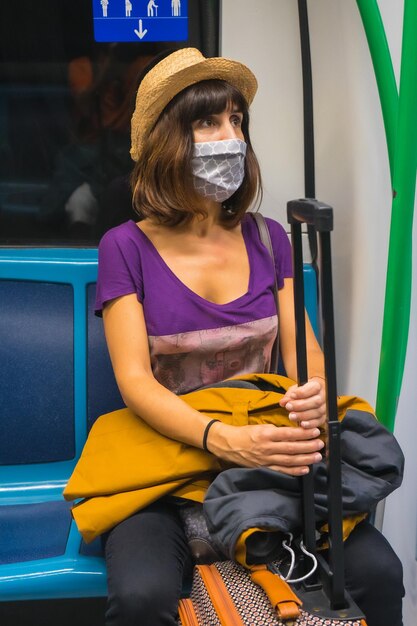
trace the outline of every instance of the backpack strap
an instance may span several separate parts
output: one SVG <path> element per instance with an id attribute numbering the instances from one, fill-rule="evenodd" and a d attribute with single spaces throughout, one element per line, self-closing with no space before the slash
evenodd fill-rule
<path id="1" fill-rule="evenodd" d="M 261 241 L 267 249 L 271 258 L 273 268 L 274 282 L 274 295 L 277 317 L 277 335 L 272 350 L 271 356 L 270 373 L 278 373 L 279 353 L 279 310 L 278 287 L 275 264 L 275 258 L 269 230 L 264 216 L 261 213 L 257 212 L 251 214 L 256 223 Z"/>

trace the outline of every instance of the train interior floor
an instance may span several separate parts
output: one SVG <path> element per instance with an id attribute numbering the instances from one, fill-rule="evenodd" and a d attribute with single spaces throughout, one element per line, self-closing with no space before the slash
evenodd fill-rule
<path id="1" fill-rule="evenodd" d="M 1 626 L 72 626 L 75 624 L 78 626 L 104 626 L 105 598 L 89 598 L 85 599 L 67 599 L 61 600 L 9 602 L 0 603 L 0 622 Z"/>

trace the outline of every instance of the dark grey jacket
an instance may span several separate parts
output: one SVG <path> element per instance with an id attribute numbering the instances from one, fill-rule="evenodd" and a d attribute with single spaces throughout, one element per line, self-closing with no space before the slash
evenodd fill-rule
<path id="1" fill-rule="evenodd" d="M 283 537 L 282 533 L 298 533 L 301 529 L 301 479 L 268 469 L 257 469 L 235 468 L 226 470 L 219 474 L 210 486 L 205 497 L 204 510 L 209 532 L 215 543 L 228 558 L 234 558 L 236 542 L 242 533 L 251 528 L 261 528 L 270 532 L 254 533 L 246 543 L 247 563 L 267 562 L 275 558 Z M 401 450 L 393 435 L 370 414 L 364 411 L 348 410 L 341 424 L 342 484 L 343 512 L 344 517 L 371 512 L 377 504 L 401 484 L 404 466 L 404 458 Z M 327 472 L 326 461 L 313 465 L 315 493 L 315 511 L 316 521 L 320 526 L 327 520 Z"/>

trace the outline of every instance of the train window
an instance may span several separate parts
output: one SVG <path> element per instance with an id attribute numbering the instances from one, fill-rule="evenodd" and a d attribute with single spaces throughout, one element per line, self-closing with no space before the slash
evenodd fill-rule
<path id="1" fill-rule="evenodd" d="M 45 0 L 35 3 L 30 0 L 0 2 L 0 245 L 94 245 L 107 229 L 135 215 L 132 210 L 128 180 L 133 163 L 130 159 L 130 123 L 138 77 L 145 66 L 160 52 L 189 46 L 198 47 L 207 57 L 219 54 L 219 0 L 90 0 Z M 129 35 L 117 25 L 130 20 Z M 162 21 L 165 14 L 173 19 Z"/>

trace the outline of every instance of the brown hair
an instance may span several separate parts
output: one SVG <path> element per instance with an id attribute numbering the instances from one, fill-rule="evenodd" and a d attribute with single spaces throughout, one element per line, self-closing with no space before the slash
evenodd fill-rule
<path id="1" fill-rule="evenodd" d="M 206 115 L 219 114 L 232 105 L 243 113 L 242 130 L 247 146 L 245 162 L 245 177 L 239 189 L 223 205 L 223 221 L 233 226 L 237 224 L 251 205 L 262 198 L 261 176 L 258 162 L 250 142 L 248 106 L 240 91 L 227 82 L 220 80 L 205 80 L 190 86 L 181 92 L 166 106 L 149 135 L 143 150 L 134 168 L 131 179 L 133 194 L 133 207 L 141 218 L 149 218 L 162 224 L 172 226 L 189 221 L 195 215 L 207 216 L 202 208 L 201 197 L 194 187 L 191 169 L 191 161 L 193 154 L 193 138 L 192 123 Z"/>

